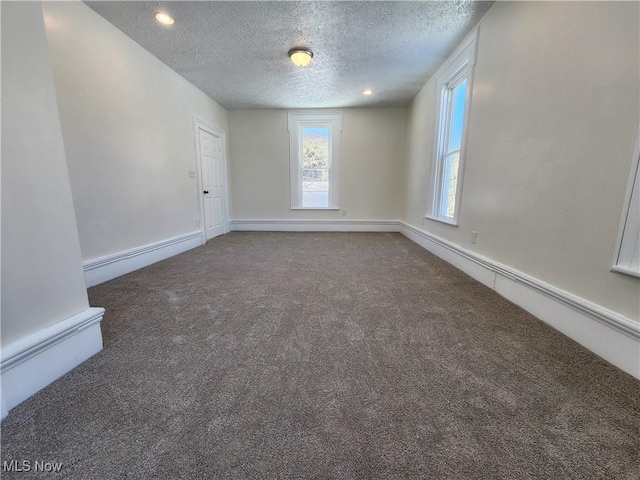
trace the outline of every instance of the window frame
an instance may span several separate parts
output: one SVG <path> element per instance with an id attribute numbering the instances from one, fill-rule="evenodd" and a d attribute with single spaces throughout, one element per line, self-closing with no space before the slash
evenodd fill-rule
<path id="1" fill-rule="evenodd" d="M 640 278 L 640 269 L 631 268 L 631 263 L 634 252 L 640 249 L 640 217 L 639 213 L 640 193 L 640 129 L 639 127 L 625 197 L 618 235 L 612 264 L 611 271 L 628 275 Z"/>
<path id="2" fill-rule="evenodd" d="M 478 28 L 475 28 L 447 60 L 436 75 L 435 111 L 437 114 L 434 124 L 433 144 L 429 182 L 431 190 L 428 196 L 426 218 L 458 227 L 463 185 L 464 171 L 466 161 L 468 130 L 471 108 L 474 72 L 476 61 L 478 34 Z M 467 82 L 465 97 L 465 104 L 458 164 L 458 177 L 456 187 L 455 206 L 453 218 L 441 215 L 441 201 L 444 154 L 448 146 L 450 120 L 451 116 L 451 104 L 449 98 L 450 85 L 458 86 L 464 77 Z"/>
<path id="3" fill-rule="evenodd" d="M 306 112 L 288 112 L 288 129 L 290 136 L 290 201 L 292 210 L 339 210 L 340 184 L 340 151 L 342 124 L 342 112 L 334 112 L 312 113 Z M 302 157 L 302 128 L 329 128 L 329 148 L 330 154 L 328 207 L 303 207 L 301 169 Z"/>

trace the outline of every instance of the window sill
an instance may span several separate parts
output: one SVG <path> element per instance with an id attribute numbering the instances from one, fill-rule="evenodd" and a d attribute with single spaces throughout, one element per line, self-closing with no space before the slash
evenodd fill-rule
<path id="1" fill-rule="evenodd" d="M 457 220 L 444 217 L 438 217 L 429 215 L 425 215 L 425 218 L 431 220 L 450 225 L 458 228 L 458 224 Z"/>
<path id="2" fill-rule="evenodd" d="M 289 209 L 294 210 L 313 210 L 332 211 L 338 211 L 341 209 L 338 207 L 292 207 Z"/>
<path id="3" fill-rule="evenodd" d="M 612 266 L 611 271 L 614 272 L 631 276 L 638 278 L 640 278 L 640 271 L 616 265 Z"/>

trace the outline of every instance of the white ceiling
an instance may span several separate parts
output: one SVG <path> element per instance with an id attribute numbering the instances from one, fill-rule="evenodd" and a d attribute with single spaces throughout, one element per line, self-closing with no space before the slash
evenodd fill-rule
<path id="1" fill-rule="evenodd" d="M 89 1 L 85 3 L 166 64 L 228 109 L 281 108 L 330 108 L 364 106 L 406 106 L 456 45 L 494 3 L 463 0 L 414 2 L 396 1 L 369 2 L 351 1 L 249 1 L 193 2 Z M 286 54 L 295 46 L 310 47 L 315 54 L 312 63 L 306 68 L 295 67 Z M 166 11 L 175 18 L 175 24 L 169 27 L 159 25 L 153 17 L 156 11 Z M 369 97 L 361 95 L 367 87 L 375 93 Z"/>

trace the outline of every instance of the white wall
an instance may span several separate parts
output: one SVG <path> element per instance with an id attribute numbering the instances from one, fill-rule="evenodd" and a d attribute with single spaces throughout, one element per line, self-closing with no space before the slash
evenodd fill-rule
<path id="1" fill-rule="evenodd" d="M 402 217 L 409 224 L 638 321 L 640 280 L 610 271 L 639 119 L 640 86 L 639 9 L 638 2 L 497 2 L 481 21 L 468 142 L 468 149 L 459 227 L 455 227 L 424 219 L 428 188 L 427 181 L 431 159 L 434 122 L 435 81 L 431 79 L 413 101 L 408 112 L 404 210 Z M 471 231 L 478 231 L 478 244 L 471 244 Z"/>
<path id="2" fill-rule="evenodd" d="M 1 159 L 2 244 L 1 249 L 2 303 L 1 338 L 4 347 L 87 309 L 88 304 L 82 268 L 80 249 L 52 75 L 40 2 L 2 2 L 2 83 L 2 136 Z"/>
<path id="3" fill-rule="evenodd" d="M 291 210 L 289 174 L 290 163 L 289 150 L 289 133 L 287 127 L 287 110 L 243 110 L 229 111 L 229 139 L 231 154 L 230 176 L 234 219 L 295 219 L 398 220 L 401 207 L 401 194 L 402 166 L 404 159 L 406 108 L 371 108 L 367 109 L 343 109 L 343 123 L 341 153 L 341 179 L 340 208 L 348 211 L 346 217 L 337 211 L 313 211 Z"/>
<path id="4" fill-rule="evenodd" d="M 88 260 L 195 231 L 198 217 L 198 194 L 196 178 L 189 178 L 189 170 L 197 171 L 192 115 L 227 131 L 227 114 L 223 108 L 81 2 L 46 2 L 44 10 L 58 101 L 83 258 Z"/>

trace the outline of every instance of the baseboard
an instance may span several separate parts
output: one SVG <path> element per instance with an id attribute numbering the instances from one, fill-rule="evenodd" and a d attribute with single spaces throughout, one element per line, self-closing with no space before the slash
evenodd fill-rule
<path id="1" fill-rule="evenodd" d="M 487 258 L 465 249 L 460 246 L 412 226 L 404 222 L 399 222 L 399 231 L 405 236 L 494 290 L 501 295 L 621 369 L 637 378 L 640 378 L 640 324 L 621 315 Z"/>
<path id="2" fill-rule="evenodd" d="M 86 286 L 91 287 L 126 274 L 202 245 L 202 231 L 198 231 L 157 242 L 87 261 L 83 263 Z"/>
<path id="3" fill-rule="evenodd" d="M 393 220 L 231 220 L 230 225 L 231 231 L 306 231 L 310 232 L 331 231 L 354 232 L 399 232 L 429 251 L 450 263 L 613 364 L 640 379 L 640 325 L 624 316 L 566 292 L 504 265 L 465 249 L 453 243 L 407 224 Z M 86 262 L 84 266 L 87 286 L 93 286 L 201 245 L 201 231 L 188 234 Z"/>
<path id="4" fill-rule="evenodd" d="M 8 411 L 98 352 L 102 349 L 102 337 L 100 325 L 104 312 L 104 308 L 89 308 L 84 311 L 7 346 L 2 348 L 0 369 L 1 401 L 1 417 L 5 417 Z"/>
<path id="5" fill-rule="evenodd" d="M 287 231 L 310 232 L 322 232 L 326 231 L 337 232 L 398 232 L 398 221 L 392 220 L 233 220 L 230 222 L 232 231 Z"/>

